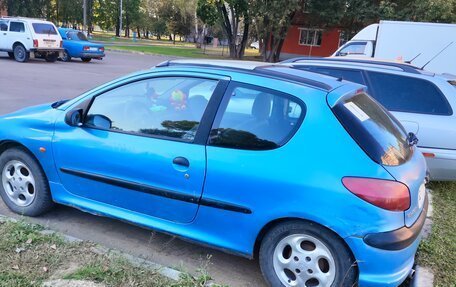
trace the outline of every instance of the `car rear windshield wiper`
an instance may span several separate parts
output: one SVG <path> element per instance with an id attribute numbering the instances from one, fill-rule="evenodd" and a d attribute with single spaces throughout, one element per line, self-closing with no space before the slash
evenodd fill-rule
<path id="1" fill-rule="evenodd" d="M 69 101 L 70 100 L 62 100 L 55 102 L 50 106 L 55 109 L 59 107 L 65 103 Z"/>
<path id="2" fill-rule="evenodd" d="M 410 147 L 412 146 L 417 145 L 418 141 L 419 141 L 417 137 L 413 132 L 409 132 L 407 138 L 407 142 Z"/>

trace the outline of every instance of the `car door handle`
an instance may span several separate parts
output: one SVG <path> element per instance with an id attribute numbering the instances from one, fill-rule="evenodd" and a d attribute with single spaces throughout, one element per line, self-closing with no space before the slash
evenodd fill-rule
<path id="1" fill-rule="evenodd" d="M 180 166 L 189 167 L 190 165 L 190 164 L 187 158 L 183 157 L 177 157 L 173 159 L 173 164 L 180 165 Z"/>

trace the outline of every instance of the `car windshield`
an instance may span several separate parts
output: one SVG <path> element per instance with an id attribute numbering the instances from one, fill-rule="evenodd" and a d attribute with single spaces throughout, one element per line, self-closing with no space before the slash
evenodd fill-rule
<path id="1" fill-rule="evenodd" d="M 35 33 L 40 34 L 48 34 L 57 35 L 57 32 L 55 28 L 52 24 L 42 23 L 33 23 L 32 25 L 34 29 Z"/>
<path id="2" fill-rule="evenodd" d="M 85 34 L 79 31 L 71 31 L 67 33 L 67 35 L 68 39 L 73 40 L 75 40 L 88 41 L 88 40 Z"/>

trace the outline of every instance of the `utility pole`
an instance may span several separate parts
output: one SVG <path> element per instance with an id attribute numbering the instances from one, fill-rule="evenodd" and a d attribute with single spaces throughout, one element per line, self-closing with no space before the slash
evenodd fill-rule
<path id="1" fill-rule="evenodd" d="M 122 9 L 123 4 L 123 0 L 120 0 L 120 7 L 119 22 L 119 36 L 123 35 L 122 34 L 122 19 L 123 7 Z"/>
<path id="2" fill-rule="evenodd" d="M 83 0 L 83 30 L 88 36 L 87 21 L 87 0 Z"/>

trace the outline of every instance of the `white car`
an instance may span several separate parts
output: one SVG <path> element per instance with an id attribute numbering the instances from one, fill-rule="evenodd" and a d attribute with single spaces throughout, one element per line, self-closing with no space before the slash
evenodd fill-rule
<path id="1" fill-rule="evenodd" d="M 295 68 L 328 75 L 341 79 L 363 84 L 368 87 L 369 94 L 384 106 L 397 118 L 407 131 L 416 134 L 418 141 L 418 146 L 426 158 L 430 174 L 431 180 L 443 180 L 456 181 L 456 76 L 448 74 L 434 74 L 407 64 L 391 62 L 342 58 L 297 58 L 285 61 Z"/>
<path id="2" fill-rule="evenodd" d="M 10 58 L 14 58 L 17 62 L 24 62 L 34 58 L 43 58 L 49 62 L 55 62 L 58 58 L 63 56 L 62 39 L 55 25 L 50 22 L 36 19 L 12 17 L 2 17 L 0 20 L 0 51 L 7 52 Z"/>
<path id="3" fill-rule="evenodd" d="M 259 50 L 260 46 L 259 47 L 259 43 L 260 42 L 256 41 L 252 43 L 251 42 L 250 48 L 252 48 L 258 50 Z"/>

